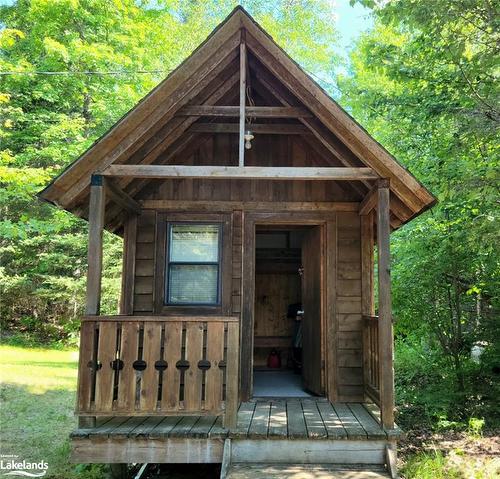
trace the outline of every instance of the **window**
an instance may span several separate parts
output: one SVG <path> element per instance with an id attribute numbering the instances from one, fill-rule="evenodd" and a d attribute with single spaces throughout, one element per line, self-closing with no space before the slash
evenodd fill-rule
<path id="1" fill-rule="evenodd" d="M 220 305 L 220 260 L 221 226 L 217 224 L 179 223 L 168 223 L 168 241 L 166 295 L 166 304 L 171 305 Z"/>

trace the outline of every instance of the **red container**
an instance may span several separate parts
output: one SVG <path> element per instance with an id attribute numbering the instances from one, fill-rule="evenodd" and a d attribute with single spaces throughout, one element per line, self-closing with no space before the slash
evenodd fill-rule
<path id="1" fill-rule="evenodd" d="M 273 349 L 269 355 L 267 361 L 267 366 L 270 368 L 281 368 L 281 358 L 279 353 L 277 350 Z"/>

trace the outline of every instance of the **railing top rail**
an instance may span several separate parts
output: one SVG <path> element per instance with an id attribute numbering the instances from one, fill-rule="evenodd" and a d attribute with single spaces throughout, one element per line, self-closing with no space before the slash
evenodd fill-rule
<path id="1" fill-rule="evenodd" d="M 124 322 L 128 321 L 141 322 L 223 322 L 227 323 L 232 322 L 238 322 L 239 318 L 235 316 L 161 316 L 151 315 L 147 316 L 119 315 L 104 315 L 100 316 L 96 315 L 86 315 L 81 318 L 81 322 L 94 321 L 111 321 Z"/>

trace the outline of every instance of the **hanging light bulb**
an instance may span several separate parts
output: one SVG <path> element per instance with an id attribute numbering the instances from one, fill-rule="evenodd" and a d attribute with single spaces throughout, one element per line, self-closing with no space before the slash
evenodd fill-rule
<path id="1" fill-rule="evenodd" d="M 247 130 L 245 133 L 244 137 L 245 143 L 245 148 L 247 149 L 251 149 L 251 140 L 254 139 L 254 136 L 250 130 Z"/>

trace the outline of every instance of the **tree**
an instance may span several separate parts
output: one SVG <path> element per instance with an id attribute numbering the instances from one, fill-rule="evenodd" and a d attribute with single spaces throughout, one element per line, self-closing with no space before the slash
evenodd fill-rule
<path id="1" fill-rule="evenodd" d="M 0 73 L 0 159 L 0 284 L 2 328 L 33 332 L 48 338 L 63 338 L 75 331 L 82 311 L 86 268 L 86 223 L 64 212 L 38 202 L 34 195 L 54 176 L 75 159 L 198 46 L 210 32 L 239 3 L 233 0 L 186 1 L 170 0 L 141 1 L 129 0 L 19 0 L 12 5 L 0 7 Z M 263 0 L 249 0 L 243 3 L 286 50 L 311 70 L 333 72 L 335 36 L 332 20 L 324 13 L 333 11 L 328 1 L 287 0 L 270 3 Z M 120 276 L 120 240 L 107 234 L 104 262 L 103 313 L 116 311 Z M 57 74 L 38 74 L 34 72 L 61 72 Z"/>
<path id="2" fill-rule="evenodd" d="M 366 5 L 374 8 L 375 27 L 360 39 L 352 55 L 352 69 L 349 75 L 339 79 L 343 101 L 372 134 L 411 170 L 438 198 L 439 204 L 392 236 L 393 253 L 394 312 L 397 320 L 396 331 L 401 341 L 418 338 L 416 348 L 421 347 L 422 338 L 428 347 L 438 350 L 443 364 L 441 379 L 445 381 L 452 372 L 450 387 L 457 393 L 448 403 L 446 413 L 453 415 L 468 412 L 494 391 L 495 372 L 494 363 L 499 364 L 497 323 L 499 306 L 498 149 L 496 138 L 499 124 L 498 85 L 496 78 L 496 59 L 498 55 L 498 16 L 493 2 L 461 0 L 450 2 L 399 0 L 376 6 L 376 2 L 362 1 Z M 471 347 L 478 342 L 487 346 L 484 358 L 492 358 L 476 368 L 470 360 Z M 474 395 L 472 385 L 480 392 Z"/>

